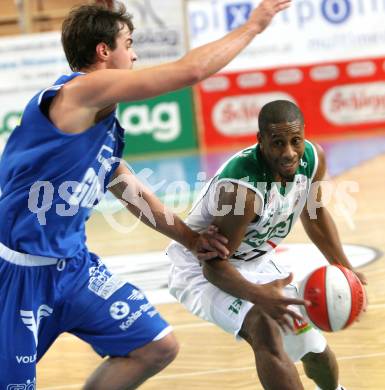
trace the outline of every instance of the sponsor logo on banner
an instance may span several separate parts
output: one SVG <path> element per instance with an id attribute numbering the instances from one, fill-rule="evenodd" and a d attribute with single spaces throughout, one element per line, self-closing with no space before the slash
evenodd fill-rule
<path id="1" fill-rule="evenodd" d="M 329 61 L 385 55 L 385 29 L 383 21 L 385 14 L 385 3 L 381 0 L 302 0 L 293 2 L 290 8 L 276 15 L 273 22 L 264 33 L 251 43 L 241 54 L 228 65 L 227 70 L 260 69 L 291 65 L 306 64 Z M 189 30 L 191 46 L 196 47 L 222 36 L 228 31 L 238 27 L 246 21 L 252 9 L 259 4 L 260 0 L 189 0 L 187 4 L 189 17 Z"/>
<path id="2" fill-rule="evenodd" d="M 327 120 L 336 125 L 349 125 L 385 121 L 385 82 L 373 82 L 371 83 L 353 84 L 334 87 L 327 91 L 322 99 L 321 106 L 323 114 Z"/>
<path id="3" fill-rule="evenodd" d="M 340 74 L 339 68 L 335 65 L 319 65 L 321 66 L 316 66 L 310 69 L 310 76 L 312 80 L 316 81 L 337 80 Z"/>
<path id="4" fill-rule="evenodd" d="M 225 6 L 226 18 L 226 25 L 228 32 L 244 24 L 247 20 L 253 7 L 250 2 L 244 2 L 242 3 L 232 4 Z"/>
<path id="5" fill-rule="evenodd" d="M 22 111 L 25 105 L 37 91 L 43 89 L 52 84 L 61 74 L 69 72 L 69 68 L 61 45 L 59 32 L 52 32 L 48 33 L 34 34 L 11 37 L 4 37 L 0 38 L 0 154 L 1 154 L 5 144 L 11 132 L 19 123 Z M 38 57 L 35 53 L 39 53 Z"/>
<path id="6" fill-rule="evenodd" d="M 273 76 L 274 80 L 278 85 L 293 84 L 300 84 L 303 80 L 303 74 L 301 70 L 296 68 L 292 69 L 290 69 L 280 70 L 276 71 Z"/>
<path id="7" fill-rule="evenodd" d="M 46 33 L 0 38 L 0 99 L 2 103 L 0 107 L 0 154 L 10 133 L 14 128 L 15 120 L 9 120 L 8 113 L 21 112 L 26 104 L 36 92 L 52 84 L 62 74 L 70 72 L 62 47 L 59 32 Z M 139 57 L 138 66 L 147 66 L 178 59 L 186 52 L 186 43 L 184 26 L 185 20 L 184 15 L 183 0 L 162 0 L 159 7 L 159 1 L 153 0 L 123 0 L 127 7 L 129 13 L 134 15 L 134 23 L 136 28 L 134 32 L 134 48 Z"/>
<path id="8" fill-rule="evenodd" d="M 258 87 L 261 87 L 265 85 L 267 80 L 265 74 L 261 72 L 257 72 L 253 73 L 241 74 L 237 77 L 237 86 L 242 89 L 250 89 Z"/>
<path id="9" fill-rule="evenodd" d="M 178 138 L 181 133 L 181 116 L 180 109 L 177 102 L 165 102 L 157 104 L 152 108 L 145 104 L 141 105 L 134 105 L 128 106 L 121 111 L 121 123 L 127 133 L 134 136 L 145 134 L 152 134 L 155 141 L 162 142 L 170 142 Z"/>
<path id="10" fill-rule="evenodd" d="M 366 77 L 373 76 L 375 73 L 377 69 L 376 68 L 376 64 L 372 61 L 360 61 L 362 62 L 357 62 L 351 63 L 347 65 L 347 72 L 349 76 L 353 78 L 362 77 Z"/>
<path id="11" fill-rule="evenodd" d="M 19 124 L 22 114 L 21 112 L 17 111 L 12 112 L 12 111 L 4 114 L 3 118 L 0 117 L 0 156 L 2 152 L 9 137 L 9 136 L 14 128 Z"/>
<path id="12" fill-rule="evenodd" d="M 185 88 L 183 89 L 152 98 L 136 102 L 125 103 L 119 104 L 118 111 L 118 117 L 123 128 L 125 128 L 125 144 L 124 155 L 128 156 L 158 152 L 168 153 L 172 151 L 196 148 L 197 144 L 195 114 L 193 107 L 192 88 Z"/>
<path id="13" fill-rule="evenodd" d="M 339 24 L 344 22 L 350 17 L 352 9 L 351 6 L 351 1 L 355 0 L 322 0 L 321 6 L 322 14 L 325 19 L 331 23 L 335 24 Z"/>
<path id="14" fill-rule="evenodd" d="M 134 48 L 138 55 L 139 59 L 138 65 L 154 65 L 166 61 L 175 60 L 179 58 L 185 53 L 186 47 L 184 32 L 183 0 L 162 0 L 160 7 L 159 1 L 153 0 L 123 0 L 127 7 L 128 12 L 133 14 L 133 21 L 135 26 L 135 30 L 133 34 L 134 44 Z"/>
<path id="15" fill-rule="evenodd" d="M 201 85 L 204 91 L 207 92 L 214 92 L 225 91 L 229 89 L 230 85 L 230 83 L 229 78 L 224 75 L 220 75 L 218 76 L 214 76 L 207 79 L 202 82 Z"/>
<path id="16" fill-rule="evenodd" d="M 272 92 L 270 93 L 263 93 L 257 94 L 226 97 L 218 101 L 213 110 L 212 117 L 213 123 L 219 133 L 229 136 L 240 136 L 256 134 L 258 127 L 258 116 L 261 109 L 265 104 L 273 100 L 283 99 L 287 100 L 294 101 L 293 97 L 286 93 L 282 92 Z"/>

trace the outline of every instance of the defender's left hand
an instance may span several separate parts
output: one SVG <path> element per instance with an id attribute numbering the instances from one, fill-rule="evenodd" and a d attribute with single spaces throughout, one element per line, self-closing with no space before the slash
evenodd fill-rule
<path id="1" fill-rule="evenodd" d="M 218 229 L 215 225 L 210 225 L 207 229 L 200 234 L 195 243 L 193 250 L 197 257 L 200 261 L 204 261 L 219 257 L 224 259 L 229 255 L 229 251 L 226 247 L 228 240 L 227 238 L 218 233 Z"/>

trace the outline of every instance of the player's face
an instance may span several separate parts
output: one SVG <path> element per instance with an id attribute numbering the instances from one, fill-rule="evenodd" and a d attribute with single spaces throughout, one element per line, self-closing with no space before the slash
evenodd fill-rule
<path id="1" fill-rule="evenodd" d="M 292 180 L 299 165 L 304 152 L 304 125 L 299 121 L 292 122 L 287 122 L 272 124 L 270 124 L 262 136 L 259 137 L 262 152 L 268 164 L 274 175 L 278 176 L 278 179 Z"/>
<path id="2" fill-rule="evenodd" d="M 111 53 L 107 64 L 107 68 L 112 69 L 132 69 L 133 65 L 137 58 L 137 56 L 132 47 L 133 39 L 132 41 L 131 33 L 126 24 L 120 31 L 116 40 L 116 47 Z"/>

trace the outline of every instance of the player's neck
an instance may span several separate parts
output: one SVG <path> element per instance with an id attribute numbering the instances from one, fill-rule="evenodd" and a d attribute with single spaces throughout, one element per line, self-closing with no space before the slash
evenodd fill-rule
<path id="1" fill-rule="evenodd" d="M 282 177 L 277 173 L 273 173 L 274 181 L 277 183 L 282 183 L 280 184 L 284 187 L 286 187 L 287 183 L 294 181 L 287 178 Z"/>
<path id="2" fill-rule="evenodd" d="M 90 73 L 99 70 L 106 69 L 106 67 L 103 63 L 97 62 L 99 63 L 92 64 L 86 67 L 81 68 L 79 71 L 79 72 L 86 73 Z"/>

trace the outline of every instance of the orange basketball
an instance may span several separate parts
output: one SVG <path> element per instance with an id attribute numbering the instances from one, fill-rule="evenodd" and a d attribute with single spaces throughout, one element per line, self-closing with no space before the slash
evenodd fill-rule
<path id="1" fill-rule="evenodd" d="M 344 329 L 351 325 L 362 313 L 366 306 L 366 296 L 365 289 L 356 275 L 351 271 L 346 268 L 339 265 L 327 265 L 319 268 L 311 273 L 301 284 L 300 289 L 300 293 L 303 298 L 311 302 L 311 305 L 303 309 L 305 318 L 308 318 L 313 325 L 322 330 L 332 332 Z"/>

